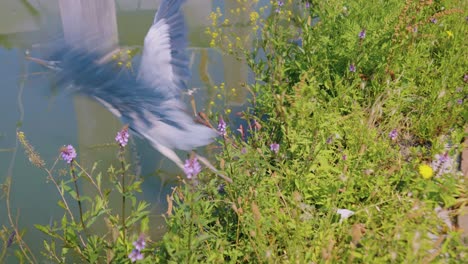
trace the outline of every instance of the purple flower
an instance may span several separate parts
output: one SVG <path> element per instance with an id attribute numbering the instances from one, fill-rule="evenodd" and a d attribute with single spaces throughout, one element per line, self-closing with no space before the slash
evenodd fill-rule
<path id="1" fill-rule="evenodd" d="M 218 194 L 222 195 L 226 194 L 225 188 L 225 184 L 219 184 L 217 188 Z"/>
<path id="2" fill-rule="evenodd" d="M 466 74 L 468 73 L 464 74 L 464 78 L 463 79 L 466 84 L 468 81 L 468 74 Z"/>
<path id="3" fill-rule="evenodd" d="M 128 255 L 128 257 L 131 261 L 132 263 L 138 261 L 136 260 L 141 260 L 145 257 L 144 256 L 139 250 L 135 249 Z"/>
<path id="4" fill-rule="evenodd" d="M 184 165 L 184 172 L 189 180 L 190 179 L 193 177 L 196 177 L 201 171 L 201 166 L 198 161 L 196 157 L 195 158 L 187 159 Z"/>
<path id="5" fill-rule="evenodd" d="M 124 128 L 116 134 L 115 140 L 121 147 L 125 147 L 128 143 L 129 135 L 128 130 L 128 126 L 124 126 Z"/>
<path id="6" fill-rule="evenodd" d="M 140 235 L 138 239 L 134 242 L 133 241 L 133 246 L 134 246 L 136 250 L 140 251 L 144 249 L 146 245 L 146 244 L 145 240 L 144 235 Z"/>
<path id="7" fill-rule="evenodd" d="M 281 7 L 284 6 L 284 2 L 282 1 L 277 1 L 277 6 L 278 6 L 275 11 L 276 13 L 280 13 L 281 11 Z"/>
<path id="8" fill-rule="evenodd" d="M 440 155 L 441 154 L 436 154 L 433 161 L 432 160 L 431 166 L 437 177 L 443 175 L 443 174 L 451 172 L 453 167 L 454 167 L 454 162 L 452 158 L 447 154 L 449 153 L 447 153 Z"/>
<path id="9" fill-rule="evenodd" d="M 347 160 L 347 155 L 345 154 L 343 155 L 342 156 L 342 160 L 345 161 Z"/>
<path id="10" fill-rule="evenodd" d="M 457 102 L 457 104 L 461 105 L 462 103 L 463 105 L 463 99 L 458 99 Z"/>
<path id="11" fill-rule="evenodd" d="M 331 136 L 327 138 L 326 143 L 327 144 L 331 144 L 333 140 L 333 137 Z"/>
<path id="12" fill-rule="evenodd" d="M 76 152 L 73 146 L 71 145 L 67 145 L 69 146 L 65 146 L 60 149 L 61 158 L 65 161 L 70 164 L 77 156 Z"/>
<path id="13" fill-rule="evenodd" d="M 270 146 L 270 150 L 276 153 L 276 155 L 279 151 L 280 145 L 277 143 L 272 143 Z"/>
<path id="14" fill-rule="evenodd" d="M 361 40 L 365 38 L 366 36 L 366 31 L 364 28 L 358 35 Z"/>
<path id="15" fill-rule="evenodd" d="M 16 235 L 16 231 L 13 231 L 10 235 L 7 241 L 7 243 L 6 247 L 9 248 L 13 243 L 14 239 Z"/>
<path id="16" fill-rule="evenodd" d="M 394 129 L 389 133 L 389 137 L 391 140 L 395 140 L 398 136 L 398 131 L 395 129 Z"/>
<path id="17" fill-rule="evenodd" d="M 350 72 L 356 72 L 356 68 L 354 64 L 350 64 L 349 69 Z"/>
<path id="18" fill-rule="evenodd" d="M 219 133 L 223 136 L 226 136 L 226 128 L 227 126 L 225 122 L 222 117 L 220 117 L 217 129 Z"/>
<path id="19" fill-rule="evenodd" d="M 307 9 L 310 8 L 310 4 L 311 3 L 307 2 L 306 1 L 305 6 Z"/>
<path id="20" fill-rule="evenodd" d="M 436 24 L 438 20 L 434 17 L 432 17 L 431 19 L 430 17 L 430 22 Z"/>
<path id="21" fill-rule="evenodd" d="M 241 154 L 246 154 L 247 152 L 247 150 L 244 146 L 241 150 Z"/>

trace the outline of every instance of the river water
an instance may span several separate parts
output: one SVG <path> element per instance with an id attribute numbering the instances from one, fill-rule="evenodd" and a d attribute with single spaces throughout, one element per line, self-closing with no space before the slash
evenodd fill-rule
<path id="1" fill-rule="evenodd" d="M 57 204 L 59 196 L 54 186 L 46 180 L 46 173 L 33 165 L 16 139 L 16 131 L 21 129 L 49 168 L 58 157 L 60 147 L 70 143 L 77 149 L 79 163 L 88 168 L 98 161 L 98 169 L 104 173 L 111 164 L 117 166 L 117 146 L 113 145 L 115 134 L 123 125 L 100 105 L 86 98 L 71 95 L 58 91 L 48 70 L 24 57 L 27 52 L 34 54 L 35 47 L 49 37 L 45 34 L 62 31 L 58 0 L 3 0 L 0 7 L 0 183 L 4 183 L 8 178 L 12 180 L 9 201 L 12 217 L 24 234 L 24 239 L 38 257 L 44 237 L 32 224 L 47 225 L 62 218 L 63 212 Z M 213 0 L 188 1 L 185 13 L 189 28 L 189 55 L 191 59 L 192 80 L 189 86 L 196 89 L 195 98 L 197 111 L 231 110 L 231 120 L 235 119 L 234 113 L 242 110 L 247 99 L 247 91 L 241 90 L 241 84 L 251 82 L 247 67 L 233 58 L 222 54 L 215 49 L 209 48 L 209 38 L 204 32 L 209 23 L 208 15 L 218 7 L 224 10 L 225 1 Z M 144 180 L 140 197 L 151 203 L 153 233 L 151 238 L 156 239 L 164 233 L 164 221 L 160 215 L 166 211 L 166 196 L 177 183 L 177 176 L 183 174 L 174 165 L 154 150 L 144 140 L 136 140 L 127 158 L 132 161 L 133 168 Z M 140 0 L 116 0 L 117 37 L 119 47 L 140 46 L 152 20 L 160 1 Z M 0 204 L 0 225 L 10 228 L 6 205 L 6 196 L 2 193 Z M 237 89 L 235 93 L 224 92 L 223 99 L 219 101 L 219 86 L 224 81 L 226 90 Z M 216 143 L 204 150 L 208 155 L 216 149 Z M 234 9 L 238 3 L 233 0 L 227 6 Z M 57 167 L 67 169 L 63 161 Z M 13 244 L 8 254 L 17 247 Z M 186 154 L 178 153 L 183 160 Z M 113 202 L 118 209 L 118 199 Z M 210 101 L 217 102 L 214 107 Z"/>

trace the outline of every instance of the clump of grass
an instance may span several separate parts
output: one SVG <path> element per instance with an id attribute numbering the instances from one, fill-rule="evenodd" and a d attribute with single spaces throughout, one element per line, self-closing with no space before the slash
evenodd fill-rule
<path id="1" fill-rule="evenodd" d="M 212 44 L 248 63 L 258 80 L 249 87 L 253 92 L 252 105 L 244 114 L 248 127 L 229 127 L 223 139 L 224 151 L 218 158 L 221 165 L 235 183 L 227 185 L 207 178 L 195 190 L 191 187 L 180 187 L 172 196 L 176 205 L 168 220 L 169 230 L 161 243 L 161 258 L 189 262 L 342 262 L 357 261 L 365 263 L 386 262 L 404 262 L 459 261 L 466 257 L 466 249 L 452 220 L 442 217 L 440 212 L 456 217 L 459 208 L 466 203 L 466 184 L 454 161 L 462 148 L 463 130 L 467 120 L 465 103 L 459 100 L 467 95 L 464 77 L 468 64 L 459 58 L 467 56 L 463 33 L 467 23 L 458 1 L 435 2 L 431 1 L 392 1 L 377 5 L 368 1 L 336 1 L 328 2 L 312 1 L 306 10 L 303 5 L 287 1 L 280 5 L 274 1 L 267 18 L 251 19 L 246 26 L 257 29 L 242 40 L 259 38 L 250 46 L 233 35 L 234 30 L 219 11 L 212 13 L 213 27 L 206 31 L 212 36 Z M 451 157 L 452 169 L 442 170 L 436 165 L 441 156 Z"/>

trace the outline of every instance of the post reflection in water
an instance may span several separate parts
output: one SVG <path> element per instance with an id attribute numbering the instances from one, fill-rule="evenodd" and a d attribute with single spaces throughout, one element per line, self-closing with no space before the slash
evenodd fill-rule
<path id="1" fill-rule="evenodd" d="M 20 16 L 5 23 L 3 13 L 10 11 L 7 4 L 6 9 L 0 10 L 0 30 L 7 24 L 11 26 L 0 33 L 0 40 L 4 40 L 4 46 L 15 47 L 12 51 L 0 48 L 0 59 L 7 57 L 23 65 L 28 65 L 35 71 L 45 71 L 39 67 L 23 59 L 25 49 L 34 49 L 37 40 L 23 41 L 40 35 L 41 22 L 46 18 L 38 19 L 43 12 L 50 14 L 56 12 L 60 13 L 60 21 L 65 40 L 87 49 L 102 48 L 109 52 L 117 50 L 141 46 L 145 35 L 153 19 L 155 9 L 161 1 L 145 0 L 140 1 L 118 0 L 83 0 L 79 1 L 67 0 L 30 0 L 31 6 L 36 9 L 30 19 Z M 47 74 L 35 75 L 18 67 L 16 76 L 27 74 L 23 95 L 35 103 L 26 103 L 25 116 L 40 120 L 35 115 L 46 111 L 44 118 L 48 127 L 41 127 L 41 123 L 27 119 L 21 128 L 50 165 L 56 154 L 59 147 L 65 144 L 74 143 L 79 154 L 79 162 L 86 168 L 92 168 L 94 162 L 99 161 L 96 171 L 102 171 L 105 178 L 107 168 L 111 165 L 117 168 L 117 147 L 113 145 L 115 134 L 122 126 L 119 120 L 99 104 L 82 96 L 73 96 L 73 109 L 68 109 L 69 102 L 66 95 L 54 95 L 54 87 Z M 240 110 L 247 93 L 241 90 L 241 83 L 248 83 L 248 71 L 246 65 L 232 57 L 222 55 L 214 49 L 209 48 L 209 37 L 205 35 L 205 28 L 209 25 L 208 14 L 219 5 L 225 10 L 244 6 L 236 1 L 196 0 L 188 0 L 184 8 L 186 20 L 189 27 L 189 36 L 192 78 L 189 88 L 198 88 L 195 98 L 197 111 L 207 111 L 209 102 L 217 95 L 213 90 L 213 86 L 225 81 L 227 89 L 237 88 L 237 97 L 226 97 L 226 104 L 230 107 L 236 107 Z M 182 173 L 174 164 L 161 156 L 144 141 L 136 140 L 127 152 L 127 159 L 131 161 L 134 170 L 144 178 L 143 193 L 140 198 L 148 200 L 152 205 L 153 223 L 163 226 L 163 220 L 159 216 L 166 211 L 166 196 L 176 184 L 176 176 Z M 28 177 L 35 177 L 34 181 L 25 177 L 13 177 L 15 188 L 12 194 L 13 207 L 22 209 L 21 217 L 26 216 L 20 223 L 31 231 L 26 238 L 33 246 L 35 251 L 41 247 L 36 243 L 40 233 L 32 229 L 33 223 L 47 224 L 44 218 L 56 220 L 62 216 L 55 203 L 59 195 L 50 187 L 47 191 L 39 189 L 35 190 L 38 199 L 44 202 L 43 206 L 56 208 L 38 212 L 48 216 L 29 217 L 25 206 L 27 197 L 22 197 L 38 182 L 45 186 L 45 177 L 41 172 L 33 168 L 28 168 Z M 0 110 L 10 116 L 2 121 L 12 120 L 0 125 L 0 130 L 14 131 L 17 120 L 17 112 L 10 110 L 18 108 L 5 105 Z M 6 86 L 14 90 L 8 100 L 12 102 L 17 102 L 18 81 L 10 81 Z M 14 148 L 14 137 L 0 137 L 1 148 Z M 27 163 L 15 161 L 13 165 L 13 176 L 17 176 L 14 171 L 23 171 Z M 82 180 L 83 195 L 92 195 L 94 189 Z M 15 32 L 19 25 L 28 27 L 20 39 Z M 114 208 L 120 208 L 121 197 L 112 197 L 111 202 Z M 47 130 L 59 131 L 60 124 L 67 128 L 58 137 Z M 49 100 L 42 95 L 38 96 L 44 88 L 52 91 Z M 152 239 L 163 233 L 163 229 L 153 229 Z M 240 27 L 237 32 L 241 38 L 250 33 Z M 1 152 L 2 157 L 9 161 L 11 152 Z M 6 219 L 0 216 L 1 224 L 6 224 Z M 16 155 L 23 155 L 20 148 Z M 5 174 L 7 166 L 1 166 Z M 65 118 L 65 112 L 72 115 Z M 140 59 L 134 58 L 135 65 Z M 247 15 L 241 19 L 248 19 Z"/>

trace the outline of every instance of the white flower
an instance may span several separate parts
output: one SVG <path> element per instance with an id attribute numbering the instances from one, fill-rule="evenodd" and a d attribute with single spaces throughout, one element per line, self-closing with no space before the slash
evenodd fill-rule
<path id="1" fill-rule="evenodd" d="M 355 214 L 355 212 L 347 209 L 337 209 L 336 213 L 340 215 L 340 222 L 341 222 L 346 219 Z"/>

